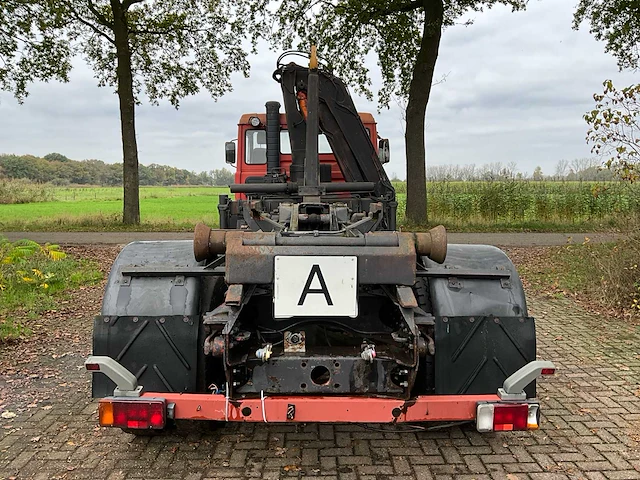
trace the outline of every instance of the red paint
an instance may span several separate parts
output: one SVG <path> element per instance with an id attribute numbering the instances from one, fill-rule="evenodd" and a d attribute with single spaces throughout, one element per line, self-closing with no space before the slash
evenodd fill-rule
<path id="1" fill-rule="evenodd" d="M 266 397 L 264 403 L 267 422 L 288 422 L 286 414 L 288 405 L 295 405 L 295 417 L 293 422 L 323 422 L 374 423 L 475 420 L 477 401 L 499 401 L 498 395 L 434 395 L 432 396 L 420 396 L 407 402 L 398 399 L 346 396 L 280 396 Z M 225 421 L 225 395 L 201 394 L 183 394 L 146 392 L 143 397 L 165 398 L 168 403 L 175 403 L 175 418 L 180 419 Z M 229 400 L 227 416 L 228 421 L 263 422 L 261 399 L 249 399 Z M 249 415 L 243 415 L 242 410 L 248 407 L 251 411 Z M 400 415 L 394 418 L 394 409 L 398 409 Z"/>
<path id="2" fill-rule="evenodd" d="M 245 149 L 246 151 L 245 138 L 246 132 L 250 130 L 264 130 L 267 116 L 263 113 L 252 113 L 250 114 L 243 114 L 238 123 L 238 132 L 235 183 L 240 184 L 246 183 L 247 177 L 258 176 L 264 176 L 266 173 L 266 164 L 249 164 L 245 163 Z M 319 154 L 319 159 L 321 163 L 330 163 L 332 182 L 344 182 L 345 180 L 341 170 L 335 159 L 334 154 Z M 378 151 L 377 132 L 376 124 L 373 116 L 368 113 L 361 113 L 360 117 L 365 127 L 369 130 L 372 143 L 376 151 Z M 291 154 L 280 154 L 280 166 L 282 171 L 289 175 L 289 171 L 292 160 Z M 260 127 L 255 128 L 249 124 L 250 117 L 258 117 L 262 124 Z M 286 118 L 285 114 L 280 114 L 280 119 L 281 129 L 287 130 Z M 236 194 L 236 199 L 245 198 L 243 194 Z"/>

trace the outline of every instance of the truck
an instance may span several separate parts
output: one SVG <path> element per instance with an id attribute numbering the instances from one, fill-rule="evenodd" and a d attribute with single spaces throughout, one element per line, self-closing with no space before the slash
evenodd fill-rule
<path id="1" fill-rule="evenodd" d="M 540 403 L 536 396 L 536 378 L 555 373 L 554 363 L 536 359 L 535 319 L 529 315 L 522 283 L 514 266 L 504 252 L 493 246 L 448 244 L 444 226 L 416 233 L 398 229 L 396 192 L 382 165 L 389 159 L 389 141 L 379 137 L 373 115 L 358 112 L 344 82 L 319 65 L 313 48 L 306 67 L 279 58 L 273 75 L 283 94 L 284 114 L 278 101 L 267 102 L 264 113 L 247 113 L 239 119 L 237 142 L 225 143 L 226 161 L 236 167 L 235 183 L 219 199 L 220 228 L 213 229 L 201 223 L 195 226 L 194 241 L 136 241 L 123 248 L 110 271 L 100 315 L 94 321 L 93 353 L 84 364 L 93 375 L 92 396 L 99 399 L 99 424 L 138 434 L 163 432 L 178 420 L 204 420 L 220 422 L 337 422 L 435 425 L 444 422 L 474 422 L 479 432 L 537 429 L 540 422 Z"/>

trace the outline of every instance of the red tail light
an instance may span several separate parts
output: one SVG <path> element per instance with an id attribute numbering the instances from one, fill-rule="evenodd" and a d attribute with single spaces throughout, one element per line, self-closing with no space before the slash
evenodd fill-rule
<path id="1" fill-rule="evenodd" d="M 493 429 L 496 431 L 527 430 L 527 424 L 529 413 L 529 408 L 528 404 L 518 404 L 512 405 L 496 404 L 494 408 Z"/>
<path id="2" fill-rule="evenodd" d="M 540 410 L 538 402 L 518 403 L 479 402 L 477 406 L 476 415 L 476 427 L 479 432 L 502 431 L 531 430 L 539 429 L 539 422 Z"/>
<path id="3" fill-rule="evenodd" d="M 99 417 L 101 426 L 110 426 L 123 428 L 140 429 L 161 429 L 165 427 L 166 419 L 166 408 L 165 401 L 161 399 L 156 400 L 140 399 L 123 400 L 110 398 L 106 398 L 99 401 Z"/>
<path id="4" fill-rule="evenodd" d="M 541 371 L 541 375 L 554 375 L 555 373 L 555 368 L 543 368 Z"/>

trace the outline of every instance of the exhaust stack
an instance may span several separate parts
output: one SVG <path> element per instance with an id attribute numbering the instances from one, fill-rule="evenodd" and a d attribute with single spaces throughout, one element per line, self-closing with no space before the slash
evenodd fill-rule
<path id="1" fill-rule="evenodd" d="M 266 141 L 267 147 L 266 151 L 267 167 L 267 175 L 278 174 L 280 171 L 280 103 L 276 101 L 270 101 L 265 103 L 266 111 Z"/>

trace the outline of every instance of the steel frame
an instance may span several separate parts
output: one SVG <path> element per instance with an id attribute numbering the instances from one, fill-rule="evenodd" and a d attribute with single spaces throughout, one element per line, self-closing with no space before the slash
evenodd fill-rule
<path id="1" fill-rule="evenodd" d="M 496 402 L 501 400 L 497 394 L 481 395 L 459 395 L 421 396 L 407 401 L 395 398 L 340 396 L 275 396 L 271 397 L 234 399 L 221 394 L 187 394 L 144 392 L 142 398 L 164 398 L 168 404 L 175 404 L 174 419 L 249 422 L 320 422 L 343 423 L 391 423 L 449 421 L 475 421 L 478 402 Z"/>

